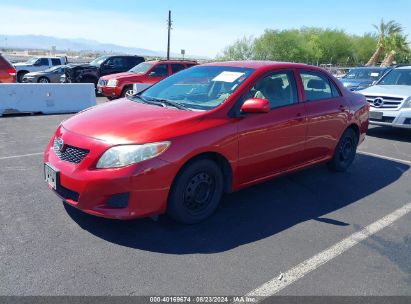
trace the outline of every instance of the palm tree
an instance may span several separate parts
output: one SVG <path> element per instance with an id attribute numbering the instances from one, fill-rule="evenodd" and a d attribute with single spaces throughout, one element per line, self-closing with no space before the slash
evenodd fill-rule
<path id="1" fill-rule="evenodd" d="M 395 33 L 400 33 L 402 30 L 402 26 L 397 23 L 393 20 L 392 20 L 388 22 L 386 24 L 382 18 L 381 21 L 379 25 L 373 25 L 376 29 L 378 32 L 378 41 L 376 49 L 374 53 L 371 57 L 369 61 L 367 62 L 366 66 L 375 66 L 378 62 L 382 54 L 383 54 L 386 41 L 386 37 L 389 36 L 393 35 Z"/>
<path id="2" fill-rule="evenodd" d="M 383 61 L 381 65 L 382 67 L 386 67 L 391 66 L 394 61 L 396 54 L 400 53 L 401 52 L 406 52 L 409 50 L 409 46 L 407 41 L 407 37 L 406 35 L 402 35 L 399 33 L 395 33 L 386 39 L 385 48 L 388 52 L 387 52 Z"/>

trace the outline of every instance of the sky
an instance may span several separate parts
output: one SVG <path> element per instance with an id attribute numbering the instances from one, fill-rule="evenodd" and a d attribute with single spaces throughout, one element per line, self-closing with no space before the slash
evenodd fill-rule
<path id="1" fill-rule="evenodd" d="M 0 0 L 0 45 L 3 36 L 30 34 L 52 36 L 63 38 L 81 38 L 94 40 L 104 43 L 110 43 L 165 52 L 167 44 L 167 24 L 168 10 L 172 10 L 173 27 L 171 39 L 171 52 L 179 53 L 182 48 L 189 55 L 213 57 L 220 53 L 227 45 L 244 36 L 258 37 L 267 29 L 285 29 L 316 26 L 321 27 L 342 29 L 349 33 L 358 34 L 374 31 L 372 24 L 376 24 L 383 18 L 387 20 L 395 20 L 405 28 L 405 33 L 411 37 L 411 0 L 290 0 L 286 1 L 270 0 L 206 0 L 202 1 L 194 0 L 189 1 L 175 0 L 98 0 L 67 0 L 63 1 L 43 0 L 21 0 L 11 1 Z"/>

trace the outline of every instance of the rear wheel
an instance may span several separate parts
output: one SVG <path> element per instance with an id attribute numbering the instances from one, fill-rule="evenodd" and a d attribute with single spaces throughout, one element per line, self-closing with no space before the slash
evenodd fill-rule
<path id="1" fill-rule="evenodd" d="M 350 166 L 355 158 L 358 142 L 358 138 L 356 133 L 353 129 L 349 128 L 343 134 L 335 150 L 333 158 L 328 164 L 329 169 L 333 171 L 342 172 L 346 171 Z"/>
<path id="2" fill-rule="evenodd" d="M 38 79 L 38 83 L 50 83 L 49 79 L 46 77 L 41 77 Z"/>
<path id="3" fill-rule="evenodd" d="M 169 216 L 180 223 L 189 224 L 194 224 L 202 221 L 209 217 L 216 209 L 221 199 L 223 192 L 223 175 L 219 166 L 211 160 L 207 159 L 202 159 L 190 164 L 183 169 L 176 178 L 171 189 L 168 202 L 168 211 Z"/>

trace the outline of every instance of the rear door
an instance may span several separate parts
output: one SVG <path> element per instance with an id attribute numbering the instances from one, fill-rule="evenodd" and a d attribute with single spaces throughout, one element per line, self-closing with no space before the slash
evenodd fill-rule
<path id="1" fill-rule="evenodd" d="M 295 73 L 291 70 L 283 70 L 266 75 L 255 82 L 254 86 L 243 98 L 244 101 L 249 98 L 264 98 L 269 99 L 271 107 L 271 112 L 263 114 L 245 114 L 238 124 L 239 138 L 239 165 L 240 183 L 244 185 L 289 169 L 301 164 L 305 142 L 306 125 L 305 121 L 304 104 L 300 102 L 295 77 Z"/>
<path id="2" fill-rule="evenodd" d="M 179 63 L 174 63 L 172 64 L 171 65 L 171 74 L 174 74 L 180 71 L 185 69 L 187 67 L 183 64 Z"/>
<path id="3" fill-rule="evenodd" d="M 309 162 L 319 160 L 332 155 L 342 133 L 346 129 L 349 112 L 349 107 L 344 98 L 332 80 L 324 73 L 307 70 L 300 70 L 300 79 L 303 89 L 304 98 L 307 120 L 307 132 L 306 145 L 304 155 L 304 159 Z"/>

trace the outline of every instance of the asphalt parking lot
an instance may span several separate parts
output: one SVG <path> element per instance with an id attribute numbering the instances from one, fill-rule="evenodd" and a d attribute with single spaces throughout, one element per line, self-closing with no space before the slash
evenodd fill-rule
<path id="1" fill-rule="evenodd" d="M 371 126 L 366 141 L 359 147 L 360 151 L 348 173 L 331 173 L 322 165 L 225 196 L 220 208 L 210 220 L 196 226 L 181 226 L 162 216 L 158 221 L 145 219 L 123 222 L 92 217 L 63 204 L 59 198 L 49 191 L 43 179 L 42 152 L 57 125 L 72 115 L 37 115 L 0 118 L 0 295 L 244 295 L 272 280 L 281 281 L 281 288 L 277 288 L 276 295 L 411 295 L 411 212 L 392 218 L 391 222 L 343 251 L 326 251 L 327 257 L 308 270 L 306 262 L 337 244 L 396 211 L 404 211 L 411 202 L 411 131 Z M 289 276 L 296 267 L 300 274 L 293 281 Z"/>

